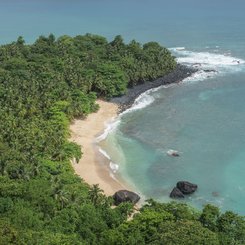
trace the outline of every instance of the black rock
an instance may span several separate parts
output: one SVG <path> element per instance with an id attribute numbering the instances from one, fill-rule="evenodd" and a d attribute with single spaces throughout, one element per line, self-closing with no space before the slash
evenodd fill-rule
<path id="1" fill-rule="evenodd" d="M 174 187 L 170 194 L 170 197 L 173 198 L 184 198 L 184 194 L 176 187 Z"/>
<path id="2" fill-rule="evenodd" d="M 114 202 L 115 200 L 115 205 L 118 205 L 123 202 L 130 202 L 134 204 L 135 204 L 140 200 L 140 196 L 137 194 L 133 192 L 126 190 L 119 190 L 121 191 L 117 191 L 113 196 Z"/>
<path id="3" fill-rule="evenodd" d="M 132 88 L 128 88 L 127 90 L 127 94 L 119 97 L 115 97 L 110 100 L 110 101 L 119 105 L 119 111 L 120 113 L 132 106 L 136 98 L 141 94 L 150 89 L 158 87 L 164 85 L 181 82 L 182 80 L 190 76 L 194 73 L 198 71 L 198 69 L 192 67 L 188 67 L 180 64 L 177 64 L 176 68 L 171 72 L 164 76 L 159 78 L 152 81 L 148 81 L 143 83 L 138 84 Z"/>
<path id="4" fill-rule="evenodd" d="M 199 187 L 195 184 L 191 183 L 187 181 L 179 181 L 176 186 L 183 194 L 189 194 L 194 193 L 197 189 Z"/>
<path id="5" fill-rule="evenodd" d="M 211 72 L 215 72 L 216 74 L 217 71 L 213 69 L 206 69 L 203 71 L 208 73 Z"/>

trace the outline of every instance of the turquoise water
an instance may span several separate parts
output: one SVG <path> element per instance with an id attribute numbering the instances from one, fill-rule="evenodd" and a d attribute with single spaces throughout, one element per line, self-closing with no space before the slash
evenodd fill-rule
<path id="1" fill-rule="evenodd" d="M 245 182 L 243 178 L 245 174 L 245 70 L 244 66 L 245 54 L 245 1 L 241 0 L 230 1 L 226 0 L 187 1 L 177 0 L 168 1 L 154 0 L 127 0 L 123 1 L 111 0 L 75 0 L 71 1 L 59 0 L 40 1 L 34 0 L 13 1 L 0 1 L 0 43 L 5 43 L 13 41 L 21 34 L 29 44 L 34 41 L 40 34 L 47 35 L 53 32 L 56 36 L 66 34 L 71 35 L 84 34 L 88 32 L 104 35 L 110 40 L 117 34 L 124 35 L 126 42 L 134 38 L 142 42 L 155 40 L 169 47 L 180 62 L 189 65 L 195 65 L 202 69 L 214 69 L 219 72 L 207 74 L 200 72 L 194 77 L 177 86 L 170 86 L 145 95 L 138 99 L 137 105 L 134 110 L 121 116 L 118 127 L 111 133 L 103 143 L 103 147 L 112 158 L 111 166 L 117 175 L 127 180 L 146 198 L 153 197 L 159 200 L 168 200 L 168 195 L 177 181 L 182 179 L 192 181 L 199 185 L 199 190 L 186 201 L 199 207 L 208 202 L 218 205 L 224 210 L 231 209 L 245 215 Z M 171 158 L 165 153 L 170 149 L 181 151 L 181 156 L 177 158 Z"/>
<path id="2" fill-rule="evenodd" d="M 128 113 L 122 116 L 120 124 L 117 129 L 112 132 L 106 140 L 110 141 L 112 137 L 124 152 L 123 167 L 120 169 L 120 159 L 111 158 L 113 162 L 119 161 L 119 173 L 129 179 L 146 198 L 153 197 L 161 201 L 169 200 L 168 195 L 178 180 L 188 180 L 199 185 L 198 191 L 186 200 L 199 207 L 207 203 L 212 203 L 219 206 L 224 210 L 230 209 L 244 214 L 245 196 L 244 174 L 245 170 L 245 155 L 244 151 L 245 141 L 245 133 L 244 129 L 245 121 L 244 93 L 245 94 L 244 73 L 225 76 L 221 79 L 214 78 L 196 83 L 186 83 L 161 89 L 151 94 L 155 101 L 143 109 Z M 168 149 L 176 149 L 182 154 L 178 159 L 167 156 Z M 114 150 L 110 148 L 109 152 Z"/>

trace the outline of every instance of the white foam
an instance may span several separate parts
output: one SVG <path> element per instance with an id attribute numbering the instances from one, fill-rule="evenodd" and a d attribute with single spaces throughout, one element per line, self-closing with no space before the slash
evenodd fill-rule
<path id="1" fill-rule="evenodd" d="M 136 110 L 142 109 L 148 106 L 154 102 L 155 100 L 155 99 L 151 94 L 165 87 L 165 88 L 171 86 L 169 85 L 161 85 L 163 86 L 158 86 L 160 87 L 150 89 L 138 96 L 135 100 L 132 106 L 131 107 L 120 114 L 120 117 L 124 115 L 125 114 L 132 112 Z"/>
<path id="2" fill-rule="evenodd" d="M 200 63 L 200 64 L 205 67 L 209 66 L 208 67 L 212 66 L 214 69 L 214 67 L 227 66 L 235 66 L 240 64 L 244 64 L 245 62 L 244 60 L 233 57 L 226 54 L 220 54 L 205 52 L 198 52 L 186 51 L 182 51 L 182 57 L 177 58 L 177 61 L 181 63 L 185 63 L 192 64 Z"/>
<path id="3" fill-rule="evenodd" d="M 181 82 L 183 83 L 187 83 L 206 80 L 208 78 L 214 77 L 217 73 L 211 72 L 206 72 L 202 70 L 200 70 L 190 76 L 186 78 Z"/>
<path id="4" fill-rule="evenodd" d="M 105 129 L 101 135 L 96 138 L 96 142 L 99 142 L 105 139 L 108 135 L 110 133 L 114 131 L 120 123 L 120 122 L 119 118 L 115 119 L 117 120 L 113 119 L 109 122 L 108 121 L 105 125 Z"/>
<path id="5" fill-rule="evenodd" d="M 109 174 L 111 178 L 118 182 L 118 181 L 112 172 L 109 173 Z"/>
<path id="6" fill-rule="evenodd" d="M 119 167 L 119 165 L 111 161 L 111 159 L 107 152 L 101 148 L 99 148 L 99 152 L 105 157 L 109 160 L 110 160 L 110 161 L 109 165 L 112 172 L 112 173 L 116 173 L 118 171 Z M 114 176 L 113 178 L 115 178 Z"/>
<path id="7" fill-rule="evenodd" d="M 134 103 L 132 107 L 129 109 L 136 110 L 144 108 L 154 102 L 154 98 L 149 93 L 153 91 L 148 91 L 142 94 L 137 98 L 136 98 Z"/>
<path id="8" fill-rule="evenodd" d="M 99 148 L 99 152 L 103 155 L 108 159 L 110 160 L 111 159 L 109 155 L 108 155 L 106 151 L 105 151 L 101 148 Z"/>
<path id="9" fill-rule="evenodd" d="M 181 50 L 178 48 L 170 48 L 170 49 L 177 57 L 177 62 L 194 67 L 198 68 L 199 69 L 212 69 L 216 70 L 220 74 L 227 72 L 238 71 L 245 68 L 244 67 L 245 61 L 242 59 L 231 56 L 231 54 L 227 52 L 223 54 L 207 52 L 197 52 L 186 50 Z M 198 74 L 201 79 L 203 79 L 203 73 L 202 75 Z"/>
<path id="10" fill-rule="evenodd" d="M 142 109 L 151 104 L 155 101 L 154 100 L 153 96 L 152 96 L 147 93 L 145 93 L 141 94 L 138 98 L 136 98 L 132 106 L 128 109 L 121 113 L 120 116 L 121 116 L 127 113 L 137 110 Z"/>
<path id="11" fill-rule="evenodd" d="M 185 50 L 185 47 L 176 47 L 175 49 L 179 51 Z"/>
<path id="12" fill-rule="evenodd" d="M 115 163 L 114 164 L 111 160 L 110 164 L 110 168 L 114 174 L 115 173 L 118 171 L 119 167 L 119 165 Z"/>

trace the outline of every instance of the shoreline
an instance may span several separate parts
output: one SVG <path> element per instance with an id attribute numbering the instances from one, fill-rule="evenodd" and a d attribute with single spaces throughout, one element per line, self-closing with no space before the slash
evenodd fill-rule
<path id="1" fill-rule="evenodd" d="M 139 96 L 148 90 L 162 86 L 180 82 L 194 73 L 198 70 L 178 64 L 175 70 L 165 76 L 152 81 L 137 85 L 133 88 L 129 88 L 127 94 L 120 97 L 112 98 L 109 102 L 99 99 L 95 102 L 101 107 L 96 113 L 89 114 L 86 119 L 74 119 L 70 126 L 70 141 L 77 143 L 80 146 L 83 153 L 82 157 L 78 163 L 71 162 L 76 174 L 81 177 L 88 185 L 99 184 L 99 187 L 103 190 L 105 195 L 110 196 L 114 194 L 117 190 L 127 189 L 132 191 L 128 183 L 121 178 L 120 179 L 116 179 L 111 176 L 110 160 L 99 151 L 100 147 L 97 143 L 97 137 L 103 133 L 108 123 L 113 121 L 124 111 L 131 107 Z"/>
<path id="2" fill-rule="evenodd" d="M 131 107 L 134 103 L 135 100 L 142 94 L 147 91 L 151 89 L 157 88 L 164 85 L 176 84 L 182 82 L 185 78 L 189 77 L 198 71 L 198 69 L 179 64 L 178 63 L 175 69 L 175 70 L 164 76 L 156 79 L 152 81 L 150 81 L 140 84 L 137 85 L 132 88 L 128 88 L 127 93 L 124 95 L 120 97 L 116 97 L 111 99 L 110 102 L 117 104 L 119 107 L 119 114 Z"/>
<path id="3" fill-rule="evenodd" d="M 103 190 L 105 195 L 109 196 L 114 194 L 117 190 L 125 189 L 125 186 L 120 182 L 111 177 L 110 173 L 110 169 L 109 165 L 110 161 L 99 151 L 99 147 L 96 143 L 96 138 L 105 130 L 106 124 L 113 120 L 117 117 L 118 113 L 118 107 L 115 103 L 108 102 L 101 100 L 97 100 L 96 103 L 99 104 L 100 108 L 96 113 L 89 114 L 86 119 L 76 119 L 71 123 L 70 128 L 70 141 L 77 143 L 81 147 L 83 154 L 81 158 L 78 163 L 72 163 L 72 167 L 73 167 L 76 174 L 81 177 L 84 181 L 90 185 L 99 184 L 99 187 Z"/>

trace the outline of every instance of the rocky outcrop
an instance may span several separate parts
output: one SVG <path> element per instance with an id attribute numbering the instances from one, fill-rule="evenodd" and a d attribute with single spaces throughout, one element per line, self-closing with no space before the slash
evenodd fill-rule
<path id="1" fill-rule="evenodd" d="M 217 73 L 217 71 L 213 69 L 204 69 L 203 71 L 208 73 L 213 72 L 213 73 Z"/>
<path id="2" fill-rule="evenodd" d="M 166 75 L 155 80 L 146 82 L 142 84 L 137 85 L 132 88 L 128 88 L 127 90 L 127 94 L 119 97 L 115 97 L 110 100 L 110 101 L 119 105 L 119 112 L 122 112 L 132 106 L 136 98 L 141 94 L 150 89 L 158 87 L 164 85 L 166 85 L 174 83 L 178 83 L 182 81 L 184 79 L 191 76 L 191 75 L 199 70 L 195 69 L 197 68 L 189 67 L 179 64 L 178 63 L 176 67 L 173 71 Z"/>
<path id="3" fill-rule="evenodd" d="M 173 198 L 184 198 L 184 194 L 176 187 L 174 187 L 170 194 L 170 197 Z"/>
<path id="4" fill-rule="evenodd" d="M 133 192 L 126 190 L 119 190 L 121 191 L 117 191 L 113 196 L 113 200 L 114 198 L 115 205 L 118 205 L 123 202 L 130 202 L 134 204 L 135 204 L 140 200 L 140 196 L 137 194 Z"/>
<path id="5" fill-rule="evenodd" d="M 177 181 L 176 187 L 174 187 L 170 194 L 170 198 L 182 198 L 186 197 L 184 195 L 192 194 L 193 193 L 197 190 L 198 186 L 195 184 L 191 183 L 187 181 L 179 181 L 178 183 Z"/>
<path id="6" fill-rule="evenodd" d="M 169 156 L 178 157 L 180 156 L 179 152 L 175 150 L 171 150 L 171 149 L 167 151 L 167 153 Z"/>
<path id="7" fill-rule="evenodd" d="M 195 184 L 191 183 L 187 181 L 179 181 L 176 186 L 183 194 L 191 194 L 195 192 L 197 190 L 198 186 Z"/>

